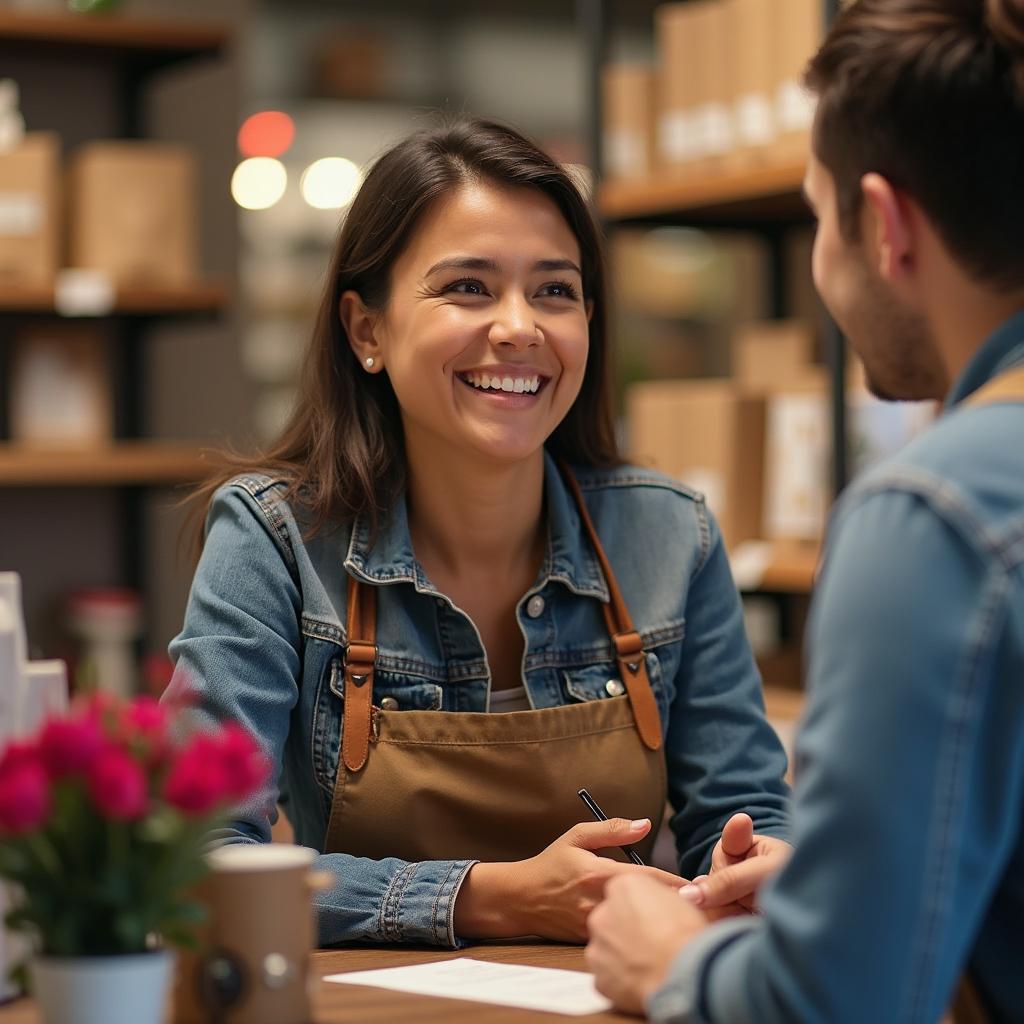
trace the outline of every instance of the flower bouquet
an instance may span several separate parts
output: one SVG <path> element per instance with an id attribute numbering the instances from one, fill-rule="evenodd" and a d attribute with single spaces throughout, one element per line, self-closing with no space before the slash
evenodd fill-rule
<path id="1" fill-rule="evenodd" d="M 94 1021 L 159 1021 L 170 971 L 169 945 L 187 944 L 203 913 L 189 892 L 205 871 L 203 855 L 208 834 L 231 806 L 259 791 L 267 780 L 270 765 L 249 734 L 236 724 L 182 738 L 172 732 L 166 709 L 147 696 L 123 703 L 98 696 L 48 720 L 31 740 L 11 742 L 0 757 L 0 875 L 14 885 L 7 927 L 27 935 L 34 953 L 31 965 L 33 987 L 49 1024 Z M 154 1010 L 129 1005 L 134 977 Z M 99 1000 L 105 1004 L 91 1012 L 89 1000 Z"/>

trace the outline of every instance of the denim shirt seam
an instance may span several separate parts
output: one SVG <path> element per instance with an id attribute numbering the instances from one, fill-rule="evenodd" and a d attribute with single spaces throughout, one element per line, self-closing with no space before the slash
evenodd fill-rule
<path id="1" fill-rule="evenodd" d="M 380 931 L 385 940 L 396 941 L 402 938 L 401 931 L 398 921 L 402 898 L 417 867 L 417 863 L 408 863 L 402 866 L 393 878 L 387 889 L 381 902 L 379 921 Z"/>
<path id="2" fill-rule="evenodd" d="M 965 492 L 927 470 L 917 467 L 892 467 L 883 474 L 855 488 L 843 503 L 842 512 L 844 516 L 860 502 L 874 496 L 887 493 L 901 493 L 917 497 L 926 503 L 938 518 L 955 532 L 971 550 L 988 559 L 995 559 L 1007 570 L 1012 568 L 1012 562 L 1007 558 L 1006 545 L 984 520 L 977 505 Z"/>
<path id="3" fill-rule="evenodd" d="M 282 495 L 278 494 L 272 502 L 265 497 L 267 491 L 277 489 L 283 485 L 283 481 L 257 475 L 235 477 L 228 485 L 243 491 L 256 504 L 276 540 L 292 576 L 297 579 L 298 565 L 289 529 L 284 516 L 280 510 L 280 506 L 285 503 Z M 260 486 L 252 486 L 258 482 Z"/>
<path id="4" fill-rule="evenodd" d="M 439 908 L 443 898 L 445 887 L 455 867 L 455 862 L 449 862 L 444 876 L 441 880 L 435 892 L 431 908 L 431 927 L 435 941 L 440 943 L 441 937 L 439 927 Z M 446 914 L 445 929 L 444 928 L 446 940 L 450 934 Z"/>
<path id="5" fill-rule="evenodd" d="M 979 670 L 986 653 L 992 650 L 994 632 L 1009 589 L 1009 575 L 1001 565 L 987 573 L 968 646 L 964 649 L 959 679 L 947 701 L 949 722 L 943 736 L 943 754 L 937 761 L 944 769 L 944 784 L 936 782 L 933 835 L 928 844 L 932 871 L 922 871 L 922 885 L 930 895 L 925 901 L 925 915 L 904 998 L 909 1001 L 907 1019 L 922 1019 L 930 989 L 929 979 L 934 973 L 940 949 L 941 918 L 949 916 L 951 905 L 947 890 L 953 879 L 954 850 L 962 833 L 959 823 L 965 803 L 966 779 L 962 762 L 969 753 L 968 734 L 978 726 L 980 703 L 977 692 L 990 678 Z"/>

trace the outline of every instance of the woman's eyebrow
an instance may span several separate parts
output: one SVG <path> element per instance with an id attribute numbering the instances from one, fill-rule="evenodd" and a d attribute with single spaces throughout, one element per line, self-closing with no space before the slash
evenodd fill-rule
<path id="1" fill-rule="evenodd" d="M 450 270 L 471 270 L 491 272 L 499 272 L 501 268 L 498 262 L 484 257 L 462 256 L 455 256 L 443 259 L 434 264 L 426 273 L 427 277 L 439 272 Z M 572 271 L 582 276 L 582 272 L 576 263 L 568 259 L 546 259 L 535 262 L 533 269 L 537 271 L 549 272 L 556 271 Z"/>
<path id="2" fill-rule="evenodd" d="M 455 256 L 438 261 L 428 270 L 426 276 L 430 276 L 440 271 L 456 269 L 497 272 L 500 268 L 496 261 L 482 257 L 462 256 Z"/>

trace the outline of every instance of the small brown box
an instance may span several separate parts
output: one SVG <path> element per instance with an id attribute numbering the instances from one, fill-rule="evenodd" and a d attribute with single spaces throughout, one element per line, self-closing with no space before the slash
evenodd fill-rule
<path id="1" fill-rule="evenodd" d="M 59 264 L 59 184 L 60 146 L 58 137 L 52 133 L 31 133 L 14 149 L 0 153 L 0 284 L 52 286 Z"/>
<path id="2" fill-rule="evenodd" d="M 645 65 L 614 64 L 605 68 L 603 75 L 604 129 L 604 160 L 607 177 L 611 179 L 645 179 L 651 177 L 654 166 L 655 98 L 655 80 L 653 70 Z"/>
<path id="3" fill-rule="evenodd" d="M 695 45 L 694 30 L 695 4 L 687 2 L 664 4 L 655 9 L 655 37 L 657 53 L 656 108 L 656 159 L 658 164 L 668 169 L 683 169 L 694 157 L 692 124 L 699 100 L 700 85 L 696 77 L 696 67 L 693 57 Z"/>
<path id="4" fill-rule="evenodd" d="M 798 320 L 756 321 L 745 325 L 737 331 L 732 345 L 733 376 L 740 388 L 747 394 L 764 395 L 798 386 L 815 377 L 815 368 L 813 363 L 815 339 L 812 327 Z"/>
<path id="5" fill-rule="evenodd" d="M 626 400 L 631 459 L 659 470 L 703 492 L 719 523 L 728 548 L 759 537 L 762 518 L 765 405 L 761 399 L 740 394 L 733 384 L 725 379 L 700 381 L 648 381 L 632 386 Z"/>
<path id="6" fill-rule="evenodd" d="M 777 134 L 777 119 L 775 110 L 776 68 L 773 53 L 777 44 L 775 38 L 778 31 L 778 13 L 773 0 L 724 0 L 728 40 L 727 63 L 734 122 L 734 139 L 737 157 L 736 167 L 745 167 L 762 161 L 766 148 Z"/>
<path id="7" fill-rule="evenodd" d="M 113 436 L 113 405 L 110 387 L 110 362 L 108 337 L 96 326 L 62 323 L 53 326 L 28 329 L 15 338 L 10 379 L 10 423 L 12 440 L 28 444 L 65 447 L 90 447 L 108 442 Z"/>
<path id="8" fill-rule="evenodd" d="M 104 142 L 89 143 L 75 154 L 70 169 L 70 261 L 73 266 L 106 271 L 118 284 L 184 286 L 197 278 L 195 191 L 195 160 L 189 148 L 158 142 Z"/>

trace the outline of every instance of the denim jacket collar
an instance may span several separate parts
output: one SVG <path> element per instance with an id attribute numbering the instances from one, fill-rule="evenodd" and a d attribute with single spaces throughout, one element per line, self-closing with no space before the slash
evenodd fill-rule
<path id="1" fill-rule="evenodd" d="M 544 562 L 533 590 L 538 590 L 549 581 L 561 582 L 574 593 L 607 601 L 610 596 L 597 559 L 584 530 L 574 502 L 551 455 L 545 449 L 545 502 L 548 524 Z M 361 580 L 377 584 L 409 582 L 420 592 L 434 594 L 438 593 L 414 555 L 408 524 L 406 502 L 401 500 L 380 528 L 375 543 L 371 544 L 371 532 L 368 520 L 361 515 L 354 521 L 345 564 L 347 570 Z"/>
<path id="2" fill-rule="evenodd" d="M 947 410 L 960 403 L 994 377 L 1013 366 L 1024 362 L 1024 309 L 1014 315 L 996 330 L 982 345 L 972 358 L 950 392 L 945 402 Z"/>

